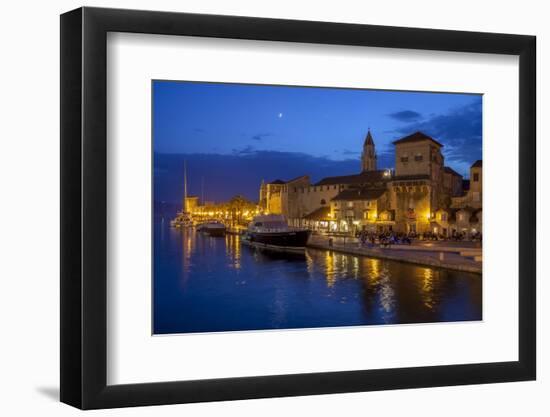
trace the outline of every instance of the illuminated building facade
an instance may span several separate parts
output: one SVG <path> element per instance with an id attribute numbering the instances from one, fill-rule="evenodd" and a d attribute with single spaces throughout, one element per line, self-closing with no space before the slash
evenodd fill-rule
<path id="1" fill-rule="evenodd" d="M 262 183 L 260 194 L 260 207 L 266 212 L 284 214 L 292 225 L 335 232 L 350 232 L 360 230 L 376 232 L 392 231 L 406 233 L 422 233 L 431 232 L 448 237 L 455 233 L 473 234 L 481 231 L 481 176 L 482 164 L 479 160 L 472 166 L 470 178 L 470 189 L 465 192 L 463 177 L 451 168 L 445 166 L 441 150 L 444 145 L 420 131 L 395 141 L 395 169 L 378 169 L 374 140 L 369 130 L 365 139 L 361 159 L 361 172 L 357 174 L 324 178 L 313 185 L 307 175 L 286 182 L 281 179 L 268 184 Z"/>

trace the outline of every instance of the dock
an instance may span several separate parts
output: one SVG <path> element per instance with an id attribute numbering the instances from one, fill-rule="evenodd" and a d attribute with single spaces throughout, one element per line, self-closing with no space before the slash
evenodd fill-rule
<path id="1" fill-rule="evenodd" d="M 482 274 L 482 249 L 477 247 L 449 245 L 445 247 L 445 242 L 429 245 L 422 245 L 413 243 L 412 245 L 393 245 L 386 247 L 362 245 L 355 239 L 341 240 L 343 239 L 334 239 L 331 246 L 328 238 L 324 236 L 313 236 L 308 243 L 308 248 L 331 251 L 358 256 L 362 256 L 416 264 L 479 274 Z"/>

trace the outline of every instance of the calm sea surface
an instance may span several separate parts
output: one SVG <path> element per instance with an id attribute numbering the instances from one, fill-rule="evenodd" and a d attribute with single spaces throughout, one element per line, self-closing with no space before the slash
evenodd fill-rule
<path id="1" fill-rule="evenodd" d="M 169 227 L 169 222 L 156 221 L 154 229 L 154 334 L 294 328 L 480 320 L 482 319 L 482 286 L 481 275 L 432 268 L 403 263 L 308 249 L 305 257 L 274 255 L 241 245 L 239 236 L 229 235 L 223 238 L 209 237 L 191 230 L 180 231 Z"/>

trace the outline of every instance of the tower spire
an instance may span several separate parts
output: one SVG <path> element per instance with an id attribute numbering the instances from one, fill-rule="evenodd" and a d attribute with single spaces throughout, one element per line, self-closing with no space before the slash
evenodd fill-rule
<path id="1" fill-rule="evenodd" d="M 368 171 L 373 171 L 377 169 L 377 156 L 375 150 L 375 146 L 373 138 L 369 126 L 367 134 L 364 141 L 363 149 L 361 161 L 362 169 L 363 172 Z"/>
<path id="2" fill-rule="evenodd" d="M 364 146 L 369 145 L 369 144 L 374 146 L 374 143 L 370 129 L 369 127 L 367 134 L 365 138 L 364 145 Z"/>

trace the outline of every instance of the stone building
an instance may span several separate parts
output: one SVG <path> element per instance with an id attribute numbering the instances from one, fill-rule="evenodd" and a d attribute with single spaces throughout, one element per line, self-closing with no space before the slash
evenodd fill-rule
<path id="1" fill-rule="evenodd" d="M 451 168 L 446 166 L 444 169 L 444 177 L 443 179 L 444 183 L 444 187 L 450 191 L 452 197 L 460 196 L 463 191 L 463 180 L 464 182 L 463 176 L 459 174 Z"/>
<path id="2" fill-rule="evenodd" d="M 441 210 L 442 214 L 444 211 L 450 219 L 447 225 L 439 224 L 442 229 L 445 225 L 448 231 L 446 234 L 451 235 L 459 233 L 469 237 L 481 233 L 483 229 L 482 224 L 482 160 L 477 160 L 470 168 L 470 180 L 463 180 L 462 193 L 452 196 L 450 207 Z"/>
<path id="3" fill-rule="evenodd" d="M 466 186 L 460 194 L 453 196 L 451 207 L 456 208 L 470 207 L 476 209 L 480 209 L 482 206 L 482 161 L 478 159 L 470 168 L 470 180 L 466 182 Z"/>
<path id="4" fill-rule="evenodd" d="M 445 166 L 441 143 L 421 132 L 416 132 L 393 142 L 395 149 L 395 169 L 377 169 L 377 158 L 373 136 L 369 130 L 364 141 L 361 159 L 361 171 L 357 174 L 324 178 L 312 184 L 308 175 L 285 182 L 280 180 L 261 185 L 260 198 L 262 208 L 267 212 L 284 214 L 291 225 L 308 227 L 314 229 L 347 233 L 359 230 L 366 230 L 379 232 L 390 231 L 409 233 L 421 233 L 432 232 L 447 236 L 453 233 L 466 231 L 471 234 L 481 230 L 481 160 L 472 165 L 470 176 L 470 189 L 464 193 L 462 176 L 451 168 Z"/>
<path id="5" fill-rule="evenodd" d="M 199 200 L 198 196 L 188 196 L 184 198 L 183 207 L 185 212 L 191 212 L 194 211 L 199 205 Z"/>
<path id="6" fill-rule="evenodd" d="M 331 211 L 334 222 L 335 230 L 339 224 L 341 230 L 345 232 L 349 231 L 350 227 L 356 229 L 360 227 L 370 231 L 380 231 L 383 225 L 381 217 L 382 213 L 391 213 L 388 209 L 388 194 L 386 188 L 349 188 L 339 193 L 336 197 L 331 200 Z M 388 226 L 393 225 L 393 210 L 391 216 L 385 219 Z"/>
<path id="7" fill-rule="evenodd" d="M 276 214 L 280 214 L 283 212 L 282 208 L 283 190 L 285 182 L 279 179 L 278 179 L 266 184 L 263 180 L 260 188 L 259 205 L 263 211 L 270 213 Z"/>

